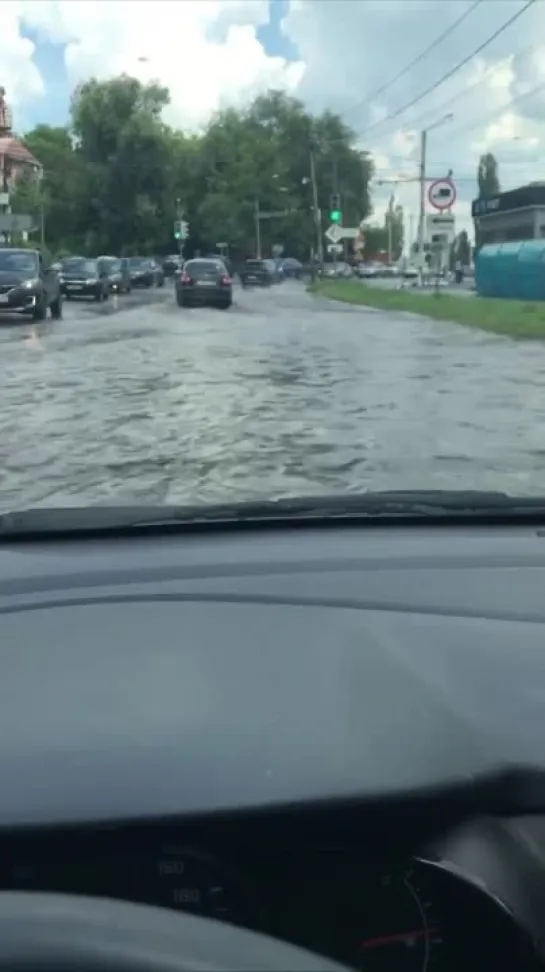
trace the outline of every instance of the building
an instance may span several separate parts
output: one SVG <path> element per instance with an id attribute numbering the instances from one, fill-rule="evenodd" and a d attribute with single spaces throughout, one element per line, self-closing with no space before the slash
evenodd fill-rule
<path id="1" fill-rule="evenodd" d="M 479 245 L 540 239 L 545 238 L 545 182 L 536 182 L 525 186 L 487 198 L 473 200 L 472 206 L 472 216 L 475 226 L 475 237 Z"/>
<path id="2" fill-rule="evenodd" d="M 38 160 L 33 157 L 20 140 L 15 137 L 12 130 L 12 118 L 11 111 L 6 101 L 4 88 L 0 86 L 0 207 L 6 208 L 9 204 L 9 193 L 14 187 L 18 179 L 23 172 L 34 172 L 37 178 L 41 177 L 42 167 Z"/>

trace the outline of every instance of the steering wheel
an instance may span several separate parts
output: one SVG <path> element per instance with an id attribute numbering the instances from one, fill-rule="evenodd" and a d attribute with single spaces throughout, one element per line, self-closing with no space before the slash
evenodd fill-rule
<path id="1" fill-rule="evenodd" d="M 93 972 L 350 972 L 346 968 L 294 946 L 248 930 L 179 912 L 121 901 L 49 893 L 21 892 L 0 892 L 0 970 L 9 972 Z"/>

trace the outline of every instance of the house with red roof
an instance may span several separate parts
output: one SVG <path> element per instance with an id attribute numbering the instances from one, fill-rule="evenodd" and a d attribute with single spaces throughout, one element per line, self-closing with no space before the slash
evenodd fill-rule
<path id="1" fill-rule="evenodd" d="M 0 86 L 0 194 L 9 193 L 16 183 L 19 176 L 24 172 L 33 171 L 39 179 L 42 173 L 42 167 L 39 161 L 33 156 L 19 139 L 12 132 L 12 118 L 11 111 L 6 101 L 4 88 Z"/>

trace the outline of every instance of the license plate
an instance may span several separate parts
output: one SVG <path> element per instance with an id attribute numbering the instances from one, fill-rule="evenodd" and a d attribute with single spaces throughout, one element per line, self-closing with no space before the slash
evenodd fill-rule
<path id="1" fill-rule="evenodd" d="M 203 286 L 212 287 L 216 285 L 214 281 L 203 280 L 199 280 L 198 282 L 197 280 L 197 286 Z"/>
<path id="2" fill-rule="evenodd" d="M 83 285 L 79 284 L 67 284 L 67 289 L 74 290 L 79 290 L 83 289 Z"/>
<path id="3" fill-rule="evenodd" d="M 9 300 L 9 299 L 8 295 L 1 294 L 0 297 L 0 303 L 5 304 L 7 304 Z"/>
<path id="4" fill-rule="evenodd" d="M 246 279 L 252 280 L 256 280 L 259 278 L 255 277 L 257 276 L 251 275 Z"/>

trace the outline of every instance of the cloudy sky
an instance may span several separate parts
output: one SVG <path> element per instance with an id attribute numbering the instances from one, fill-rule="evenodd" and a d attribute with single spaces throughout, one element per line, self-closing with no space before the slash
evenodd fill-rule
<path id="1" fill-rule="evenodd" d="M 158 78 L 171 89 L 170 122 L 188 128 L 198 128 L 220 104 L 242 104 L 269 87 L 283 88 L 304 100 L 313 109 L 333 108 L 360 134 L 362 145 L 373 152 L 382 179 L 413 179 L 417 172 L 419 131 L 428 128 L 428 173 L 439 177 L 452 168 L 458 191 L 456 208 L 458 228 L 469 227 L 469 203 L 475 192 L 475 173 L 479 153 L 490 149 L 497 156 L 503 189 L 545 177 L 541 167 L 545 123 L 545 0 L 538 0 L 502 33 L 501 26 L 526 6 L 527 0 L 341 0 L 152 0 L 3 0 L 0 39 L 1 84 L 5 85 L 19 133 L 42 121 L 57 125 L 66 122 L 70 93 L 76 83 L 90 76 L 105 77 L 125 71 L 143 79 Z M 373 195 L 376 214 L 381 216 L 391 188 L 408 213 L 418 211 L 417 183 L 376 186 Z M 498 31 L 498 36 L 475 57 L 469 56 Z M 440 84 L 441 80 L 467 57 L 469 62 Z"/>

